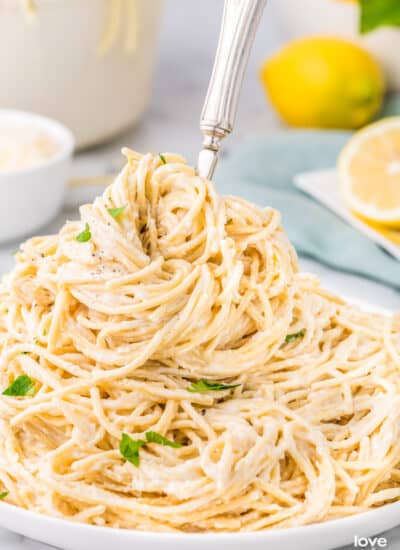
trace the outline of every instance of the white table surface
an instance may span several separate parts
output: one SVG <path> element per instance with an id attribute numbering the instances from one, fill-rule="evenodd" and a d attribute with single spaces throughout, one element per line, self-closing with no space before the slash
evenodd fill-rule
<path id="1" fill-rule="evenodd" d="M 222 0 L 167 0 L 160 40 L 159 57 L 154 86 L 153 98 L 147 115 L 141 123 L 111 144 L 78 156 L 73 164 L 73 176 L 93 176 L 113 172 L 120 162 L 119 150 L 124 144 L 140 151 L 178 151 L 194 163 L 201 139 L 198 128 L 198 118 L 207 85 L 218 34 Z M 234 134 L 227 140 L 224 149 L 226 154 L 248 137 L 273 131 L 280 128 L 279 122 L 267 105 L 262 90 L 257 81 L 256 73 L 260 62 L 283 40 L 273 15 L 274 5 L 278 0 L 271 0 L 255 43 L 241 97 L 239 112 Z M 309 259 L 300 259 L 303 269 L 319 274 L 326 287 L 342 294 L 391 310 L 400 309 L 400 294 L 382 285 L 358 277 L 336 272 Z M 50 547 L 0 529 L 0 550 L 49 550 Z M 19 246 L 16 242 L 0 246 L 0 275 L 13 266 L 12 252 Z M 49 227 L 43 228 L 40 232 L 57 230 L 67 218 L 77 217 L 77 209 L 63 211 Z M 400 550 L 400 527 L 388 533 L 388 549 Z"/>

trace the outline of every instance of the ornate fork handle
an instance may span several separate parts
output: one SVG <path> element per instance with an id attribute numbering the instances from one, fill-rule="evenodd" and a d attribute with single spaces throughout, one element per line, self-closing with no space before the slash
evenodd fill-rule
<path id="1" fill-rule="evenodd" d="M 198 167 L 199 175 L 208 178 L 212 177 L 217 161 L 222 139 L 231 133 L 234 123 L 241 86 L 255 34 L 267 0 L 225 0 L 222 22 L 216 56 L 210 82 L 200 120 L 200 128 L 204 136 L 203 147 L 198 159 Z"/>

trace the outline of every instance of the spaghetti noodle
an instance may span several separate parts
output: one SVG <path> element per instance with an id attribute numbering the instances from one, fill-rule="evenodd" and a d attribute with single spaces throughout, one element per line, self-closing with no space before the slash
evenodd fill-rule
<path id="1" fill-rule="evenodd" d="M 155 531 L 249 531 L 301 525 L 353 514 L 400 498 L 400 319 L 365 313 L 322 290 L 316 277 L 298 272 L 296 256 L 281 227 L 279 214 L 271 208 L 261 209 L 236 197 L 220 197 L 211 182 L 201 179 L 178 155 L 140 155 L 127 149 L 128 164 L 102 197 L 81 208 L 81 221 L 67 223 L 58 235 L 32 238 L 18 251 L 16 265 L 0 286 L 0 384 L 7 394 L 0 397 L 0 489 L 9 503 L 48 515 L 99 525 Z M 15 393 L 16 385 L 29 387 L 29 392 Z"/>

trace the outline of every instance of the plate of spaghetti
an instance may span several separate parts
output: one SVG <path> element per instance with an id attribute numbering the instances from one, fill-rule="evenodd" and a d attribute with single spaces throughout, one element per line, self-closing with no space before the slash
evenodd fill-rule
<path id="1" fill-rule="evenodd" d="M 232 196 L 220 196 L 211 182 L 203 179 L 176 154 L 142 155 L 126 149 L 127 164 L 111 186 L 91 204 L 80 207 L 81 220 L 66 223 L 57 235 L 31 238 L 19 248 L 14 269 L 3 278 L 0 289 L 0 525 L 67 550 L 82 550 L 88 537 L 98 550 L 114 545 L 123 550 L 139 543 L 143 549 L 166 548 L 240 547 L 244 546 L 322 550 L 352 542 L 354 534 L 368 536 L 399 524 L 400 506 L 400 317 L 367 312 L 325 291 L 315 276 L 299 272 L 296 255 L 281 226 L 279 213 Z"/>

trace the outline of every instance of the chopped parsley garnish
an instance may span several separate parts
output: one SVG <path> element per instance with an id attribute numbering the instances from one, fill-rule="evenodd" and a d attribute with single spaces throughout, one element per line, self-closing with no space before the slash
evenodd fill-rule
<path id="1" fill-rule="evenodd" d="M 306 331 L 307 330 L 303 329 L 297 333 L 287 334 L 285 338 L 285 343 L 289 343 L 305 336 Z"/>
<path id="2" fill-rule="evenodd" d="M 4 493 L 0 493 L 0 500 L 2 500 L 6 498 L 8 496 L 9 492 L 2 492 Z"/>
<path id="3" fill-rule="evenodd" d="M 48 332 L 46 328 L 44 328 L 42 334 L 44 337 L 47 336 Z"/>
<path id="4" fill-rule="evenodd" d="M 148 431 L 145 435 L 147 443 L 156 443 L 161 445 L 168 446 L 174 448 L 180 448 L 183 446 L 182 445 L 166 438 L 160 434 L 154 431 Z"/>
<path id="5" fill-rule="evenodd" d="M 21 354 L 23 355 L 27 355 L 31 352 L 27 351 L 22 351 Z"/>
<path id="6" fill-rule="evenodd" d="M 25 375 L 20 375 L 22 376 L 17 377 L 5 391 L 3 391 L 2 395 L 11 396 L 33 396 L 35 393 L 35 384 L 33 380 L 29 376 Z"/>
<path id="7" fill-rule="evenodd" d="M 182 445 L 168 439 L 154 431 L 149 431 L 145 433 L 146 440 L 139 439 L 134 441 L 130 436 L 123 432 L 119 448 L 122 457 L 136 467 L 139 467 L 140 463 L 140 456 L 139 454 L 140 448 L 150 443 L 154 443 L 175 448 L 181 448 Z"/>
<path id="8" fill-rule="evenodd" d="M 85 229 L 80 233 L 76 236 L 76 240 L 81 243 L 82 243 L 86 242 L 90 240 L 92 235 L 91 236 L 90 227 L 88 223 L 85 224 Z"/>
<path id="9" fill-rule="evenodd" d="M 140 448 L 146 444 L 146 441 L 142 440 L 134 440 L 128 435 L 124 433 L 121 440 L 119 449 L 121 454 L 128 462 L 132 463 L 135 467 L 139 467 L 140 461 L 139 452 Z"/>
<path id="10" fill-rule="evenodd" d="M 159 153 L 159 156 L 163 164 L 166 164 L 167 162 L 163 154 Z"/>
<path id="11" fill-rule="evenodd" d="M 109 208 L 108 211 L 111 216 L 115 219 L 117 219 L 124 211 L 127 207 L 128 205 L 126 204 L 121 207 Z"/>
<path id="12" fill-rule="evenodd" d="M 192 382 L 190 386 L 186 390 L 193 393 L 198 392 L 203 393 L 201 392 L 216 391 L 221 391 L 239 387 L 241 384 L 228 385 L 221 383 L 205 380 L 207 379 L 202 379 L 196 382 Z"/>

